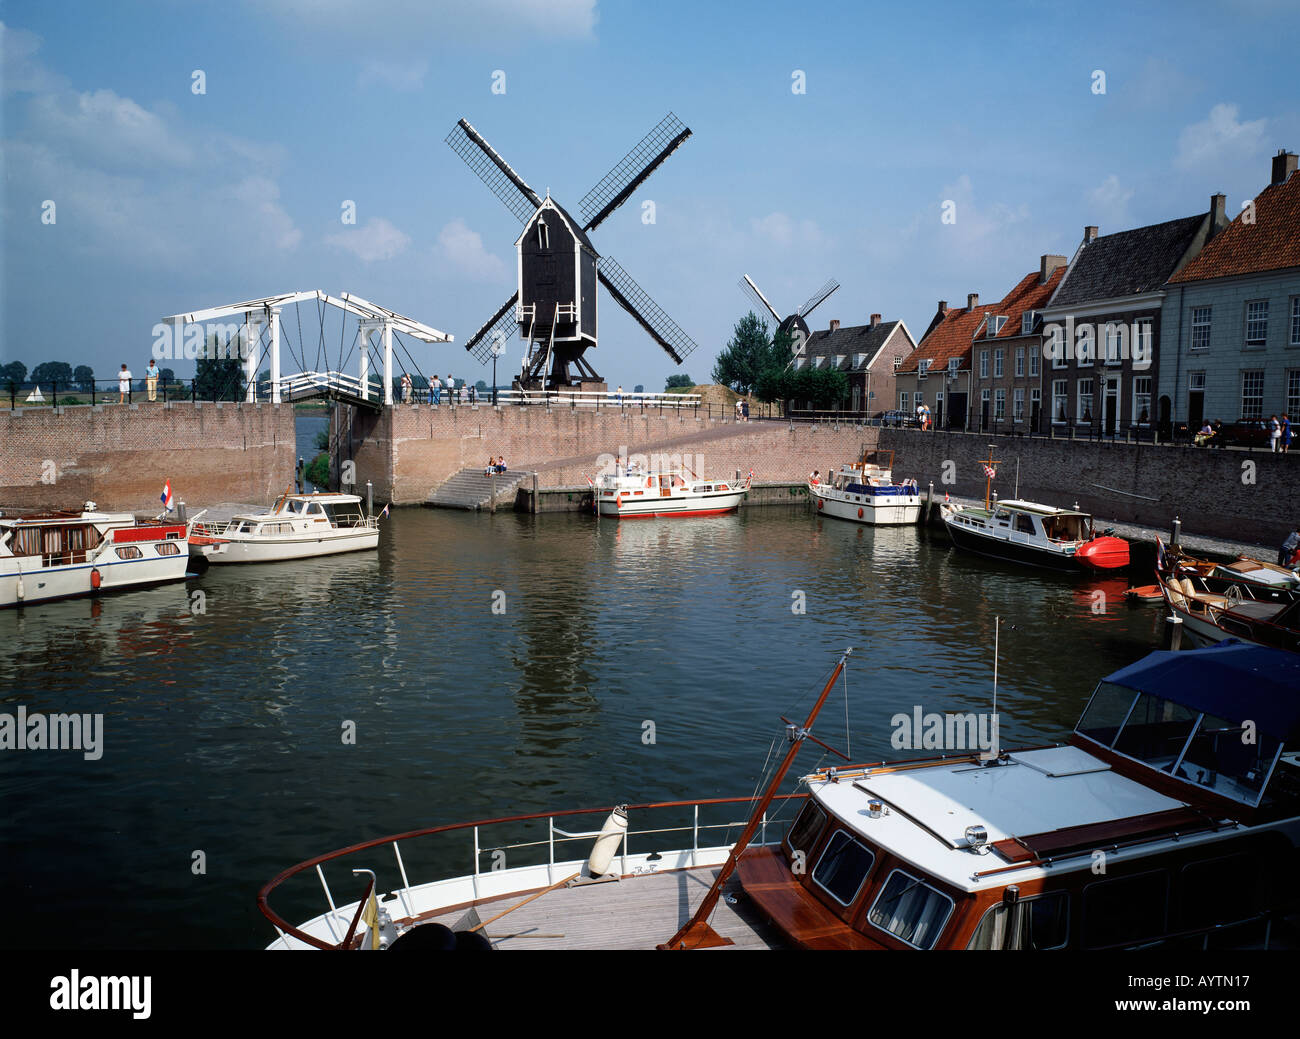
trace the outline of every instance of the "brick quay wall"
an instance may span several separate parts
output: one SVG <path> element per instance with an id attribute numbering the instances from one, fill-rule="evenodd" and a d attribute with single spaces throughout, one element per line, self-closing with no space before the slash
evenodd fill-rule
<path id="1" fill-rule="evenodd" d="M 176 499 L 186 501 L 191 512 L 218 501 L 270 502 L 295 475 L 294 412 L 291 405 L 174 402 L 0 410 L 0 504 L 27 509 L 79 508 L 86 499 L 94 500 L 102 509 L 157 513 L 164 481 L 170 479 Z"/>
<path id="2" fill-rule="evenodd" d="M 1133 523 L 1168 530 L 1173 519 L 1178 516 L 1186 533 L 1276 546 L 1300 518 L 1300 455 L 1164 446 L 934 432 L 891 428 L 880 430 L 879 448 L 895 451 L 895 476 L 917 478 L 924 492 L 933 480 L 937 498 L 944 493 L 982 499 L 986 489 L 982 462 L 993 444 L 993 457 L 999 461 L 994 488 L 1002 498 L 1014 497 L 1018 460 L 1020 498 L 1068 508 L 1076 503 L 1099 520 Z M 950 474 L 956 483 L 944 483 L 945 474 Z"/>

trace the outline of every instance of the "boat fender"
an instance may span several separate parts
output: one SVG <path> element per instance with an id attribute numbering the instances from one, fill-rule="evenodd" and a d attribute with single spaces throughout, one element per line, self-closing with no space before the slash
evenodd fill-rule
<path id="1" fill-rule="evenodd" d="M 90 576 L 90 585 L 93 590 L 97 590 L 101 587 L 102 579 L 100 572 L 97 568 L 92 568 Z"/>
<path id="2" fill-rule="evenodd" d="M 859 507 L 857 511 L 858 518 L 863 518 L 864 514 L 863 508 Z"/>
<path id="3" fill-rule="evenodd" d="M 625 836 L 628 824 L 626 806 L 621 804 L 613 810 L 606 820 L 598 836 L 588 861 L 588 868 L 592 877 L 599 877 L 608 872 L 614 857 Z"/>
<path id="4" fill-rule="evenodd" d="M 817 503 L 817 507 L 819 511 L 823 509 L 823 501 L 819 499 Z"/>
<path id="5" fill-rule="evenodd" d="M 16 585 L 16 599 L 21 602 L 25 597 L 25 585 L 21 573 L 18 577 Z"/>

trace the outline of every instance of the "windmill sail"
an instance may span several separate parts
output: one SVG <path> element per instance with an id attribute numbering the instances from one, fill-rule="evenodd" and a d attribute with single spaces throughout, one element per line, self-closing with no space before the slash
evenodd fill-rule
<path id="1" fill-rule="evenodd" d="M 837 280 L 831 278 L 822 286 L 801 306 L 797 312 L 800 317 L 806 318 L 811 312 L 840 287 Z"/>
<path id="2" fill-rule="evenodd" d="M 581 215 L 586 222 L 584 230 L 590 232 L 625 202 L 631 195 L 691 134 L 690 128 L 685 127 L 671 112 L 614 166 L 580 202 Z"/>
<path id="3" fill-rule="evenodd" d="M 610 256 L 600 257 L 597 265 L 600 281 L 615 299 L 677 363 L 681 363 L 698 346 Z"/>
<path id="4" fill-rule="evenodd" d="M 516 333 L 515 304 L 519 296 L 516 291 L 505 303 L 466 343 L 466 347 L 480 363 L 487 364 L 492 358 L 492 346 L 494 342 L 506 342 Z"/>
<path id="5" fill-rule="evenodd" d="M 743 275 L 742 280 L 738 283 L 740 287 L 757 307 L 760 313 L 765 310 L 771 314 L 778 327 L 781 323 L 782 319 L 775 309 L 761 292 L 751 278 L 747 275 Z"/>
<path id="6" fill-rule="evenodd" d="M 463 117 L 444 140 L 466 163 L 521 222 L 525 224 L 543 201 Z"/>

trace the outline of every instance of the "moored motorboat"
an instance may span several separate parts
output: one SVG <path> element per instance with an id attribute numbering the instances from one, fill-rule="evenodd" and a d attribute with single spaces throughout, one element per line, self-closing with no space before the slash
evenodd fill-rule
<path id="1" fill-rule="evenodd" d="M 1171 614 L 1193 645 L 1210 646 L 1233 638 L 1264 646 L 1300 653 L 1300 599 L 1257 597 L 1249 585 L 1229 584 L 1224 592 L 1212 591 L 1207 580 L 1188 576 L 1160 576 L 1158 580 Z"/>
<path id="2" fill-rule="evenodd" d="M 133 514 L 100 512 L 95 503 L 88 500 L 80 511 L 19 512 L 12 515 L 0 515 L 0 607 L 41 602 L 184 579 L 190 558 L 185 548 L 186 525 L 137 519 Z"/>
<path id="3" fill-rule="evenodd" d="M 378 518 L 362 507 L 362 499 L 356 495 L 335 493 L 295 494 L 285 493 L 268 511 L 239 513 L 226 520 L 199 522 L 199 512 L 190 523 L 188 542 L 190 555 L 205 557 L 210 563 L 243 563 L 293 560 L 377 548 L 379 537 Z"/>
<path id="4" fill-rule="evenodd" d="M 818 769 L 802 778 L 806 791 L 778 795 L 781 780 L 810 730 L 844 666 L 842 658 L 805 723 L 786 727 L 786 753 L 761 798 L 690 801 L 541 813 L 431 827 L 369 841 L 307 860 L 280 873 L 259 892 L 258 907 L 278 931 L 269 949 L 536 948 L 701 948 L 717 946 L 900 949 L 1133 948 L 1165 943 L 1266 946 L 1279 937 L 1271 927 L 1297 907 L 1288 872 L 1300 842 L 1300 659 L 1270 650 L 1235 644 L 1200 651 L 1155 653 L 1107 677 L 1097 687 L 1068 744 L 1003 752 L 999 746 L 919 759 Z M 440 836 L 474 849 L 474 869 L 464 875 L 424 881 L 409 876 L 403 849 Z M 270 906 L 293 878 L 318 880 L 326 910 L 295 925 Z M 743 824 L 701 822 L 709 810 L 733 811 L 744 802 L 753 807 L 734 845 L 699 836 Z M 358 875 L 370 877 L 358 899 L 336 903 L 340 882 L 356 891 Z M 565 852 L 575 841 L 593 849 L 586 860 Z M 689 846 L 672 845 L 677 833 L 694 834 Z M 679 813 L 676 826 L 659 822 L 664 811 Z"/>
<path id="5" fill-rule="evenodd" d="M 916 480 L 895 483 L 892 475 L 893 451 L 865 453 L 858 462 L 845 464 L 828 476 L 826 481 L 810 480 L 808 486 L 810 497 L 820 514 L 872 525 L 898 525 L 916 523 L 922 507 Z"/>
<path id="6" fill-rule="evenodd" d="M 602 475 L 592 484 L 598 515 L 612 518 L 691 517 L 718 515 L 735 511 L 746 496 L 753 477 L 753 471 L 743 478 L 738 470 L 733 478 L 703 479 L 686 468 L 650 471 L 634 464 Z"/>

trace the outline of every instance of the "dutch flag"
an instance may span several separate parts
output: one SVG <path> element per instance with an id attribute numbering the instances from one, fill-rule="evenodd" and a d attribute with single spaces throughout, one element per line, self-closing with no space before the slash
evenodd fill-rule
<path id="1" fill-rule="evenodd" d="M 174 510 L 174 497 L 169 478 L 165 483 L 160 499 L 164 506 L 166 512 L 170 512 Z"/>

